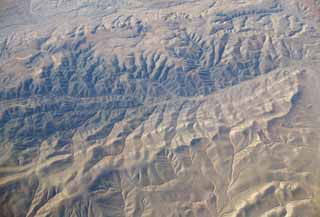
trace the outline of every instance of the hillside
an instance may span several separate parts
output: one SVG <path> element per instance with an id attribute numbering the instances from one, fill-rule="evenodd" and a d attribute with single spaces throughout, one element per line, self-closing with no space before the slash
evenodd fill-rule
<path id="1" fill-rule="evenodd" d="M 320 181 L 319 165 L 320 161 L 319 135 L 320 121 L 320 4 L 314 0 L 215 0 L 101 0 L 97 1 L 77 0 L 5 0 L 0 2 L 0 217 L 59 217 L 179 217 L 313 217 L 316 213 L 314 201 Z"/>

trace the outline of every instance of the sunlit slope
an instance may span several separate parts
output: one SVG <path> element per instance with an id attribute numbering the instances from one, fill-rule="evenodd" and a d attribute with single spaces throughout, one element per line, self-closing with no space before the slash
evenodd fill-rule
<path id="1" fill-rule="evenodd" d="M 319 65 L 319 9 L 316 1 L 234 1 L 228 0 L 214 1 L 103 1 L 99 2 L 71 1 L 31 1 L 2 1 L 0 7 L 0 217 L 41 216 L 92 217 L 113 216 L 150 216 L 271 217 L 311 217 L 315 212 L 313 201 L 319 185 L 319 139 L 318 130 L 320 126 Z"/>

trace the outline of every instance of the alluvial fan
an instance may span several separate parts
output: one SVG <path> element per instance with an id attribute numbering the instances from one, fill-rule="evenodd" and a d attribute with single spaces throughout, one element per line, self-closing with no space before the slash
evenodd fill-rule
<path id="1" fill-rule="evenodd" d="M 318 217 L 320 210 L 320 91 L 320 3 L 316 0 L 110 0 L 95 1 L 79 0 L 2 0 L 0 4 L 0 217 L 243 217 Z"/>

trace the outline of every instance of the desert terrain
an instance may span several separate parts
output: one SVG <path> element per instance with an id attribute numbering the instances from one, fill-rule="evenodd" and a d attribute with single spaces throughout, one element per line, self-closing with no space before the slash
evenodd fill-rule
<path id="1" fill-rule="evenodd" d="M 315 0 L 113 0 L 1 0 L 0 5 L 0 217 L 320 217 L 320 2 Z"/>

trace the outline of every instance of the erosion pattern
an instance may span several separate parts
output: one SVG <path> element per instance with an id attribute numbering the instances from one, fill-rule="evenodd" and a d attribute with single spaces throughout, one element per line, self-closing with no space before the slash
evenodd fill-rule
<path id="1" fill-rule="evenodd" d="M 320 7 L 318 1 L 272 0 L 251 1 L 219 0 L 214 1 L 200 0 L 105 0 L 101 1 L 71 0 L 5 0 L 0 2 L 0 217 L 117 217 L 177 216 L 196 217 L 312 217 L 316 214 L 314 200 L 320 182 L 319 178 L 320 78 L 319 72 L 320 44 Z"/>

